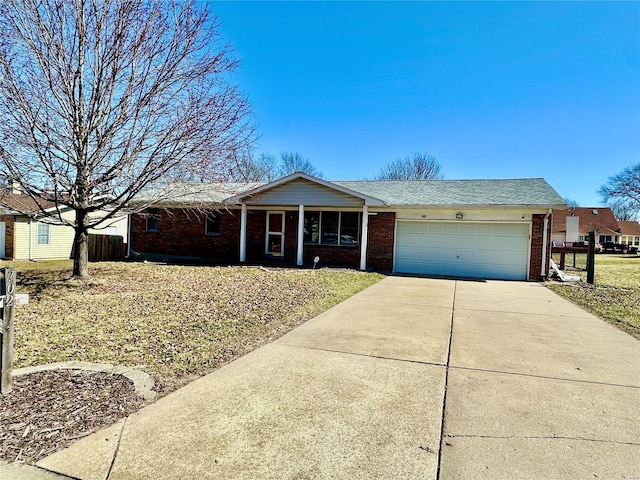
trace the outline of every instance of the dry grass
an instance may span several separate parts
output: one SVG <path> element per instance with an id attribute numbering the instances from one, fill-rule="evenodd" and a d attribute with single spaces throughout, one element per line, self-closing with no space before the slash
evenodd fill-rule
<path id="1" fill-rule="evenodd" d="M 61 262 L 33 264 L 3 262 L 3 266 L 14 266 L 18 271 L 18 292 L 30 293 L 30 304 L 19 307 L 16 318 L 15 359 L 16 367 L 71 360 L 78 360 L 134 366 L 154 376 L 160 393 L 167 393 L 212 370 L 224 363 L 280 336 L 301 323 L 381 279 L 381 275 L 347 270 L 262 269 L 247 267 L 201 267 L 130 263 L 100 263 L 91 265 L 92 280 L 87 283 L 70 282 L 71 262 Z"/>
<path id="2" fill-rule="evenodd" d="M 554 282 L 548 285 L 552 290 L 606 321 L 629 333 L 636 338 L 640 339 L 640 277 L 640 255 L 598 254 L 595 258 L 595 285 L 586 285 L 586 271 L 572 268 L 573 259 L 567 256 L 565 272 L 580 275 L 584 282 L 577 284 L 566 284 Z M 579 255 L 576 262 L 577 266 L 586 265 L 584 257 Z M 554 254 L 554 260 L 559 264 L 559 258 Z"/>

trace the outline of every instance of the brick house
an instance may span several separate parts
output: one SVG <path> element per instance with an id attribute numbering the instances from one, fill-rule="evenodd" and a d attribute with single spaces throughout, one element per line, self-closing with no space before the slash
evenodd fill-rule
<path id="1" fill-rule="evenodd" d="M 550 252 L 550 219 L 552 209 L 565 207 L 563 200 L 544 179 L 389 181 L 327 181 L 301 173 L 296 173 L 265 184 L 176 185 L 146 192 L 138 201 L 154 206 L 130 217 L 130 256 L 137 258 L 175 259 L 195 259 L 228 263 L 253 263 L 277 262 L 287 265 L 310 266 L 318 256 L 320 265 L 343 266 L 401 273 L 525 280 L 536 281 L 547 276 Z"/>
<path id="2" fill-rule="evenodd" d="M 619 223 L 616 219 L 611 209 L 607 207 L 575 207 L 573 208 L 553 211 L 552 240 L 556 245 L 562 245 L 563 242 L 588 242 L 588 235 L 590 231 L 595 231 L 596 238 L 596 242 L 600 244 L 611 243 L 620 243 L 621 229 Z"/>

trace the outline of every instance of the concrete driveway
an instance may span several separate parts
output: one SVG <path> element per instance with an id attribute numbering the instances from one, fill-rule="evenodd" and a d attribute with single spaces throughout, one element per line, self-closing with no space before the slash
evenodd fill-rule
<path id="1" fill-rule="evenodd" d="M 419 278 L 389 277 L 279 339 L 190 384 L 115 425 L 82 440 L 38 463 L 40 467 L 81 479 L 491 479 L 640 478 L 640 343 L 535 283 L 489 281 L 483 282 Z"/>

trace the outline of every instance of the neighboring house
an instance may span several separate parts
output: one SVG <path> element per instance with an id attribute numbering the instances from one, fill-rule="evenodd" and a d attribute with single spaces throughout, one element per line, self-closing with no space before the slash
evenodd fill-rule
<path id="1" fill-rule="evenodd" d="M 70 258 L 73 246 L 74 234 L 73 228 L 65 225 L 59 225 L 48 222 L 42 211 L 55 211 L 56 207 L 53 202 L 43 202 L 39 205 L 28 195 L 15 192 L 1 192 L 0 207 L 0 258 L 15 260 L 35 260 L 65 258 Z M 128 229 L 127 218 L 123 216 L 112 222 L 104 229 L 90 230 L 90 233 L 122 236 L 125 244 L 128 240 Z M 67 207 L 61 209 L 61 216 L 67 220 L 73 221 L 75 217 L 75 212 Z"/>
<path id="2" fill-rule="evenodd" d="M 589 232 L 595 231 L 596 242 L 600 244 L 611 243 L 619 243 L 621 234 L 619 224 L 610 208 L 606 207 L 575 207 L 573 208 L 553 211 L 552 239 L 555 245 L 561 246 L 563 242 L 588 242 Z"/>
<path id="3" fill-rule="evenodd" d="M 634 221 L 619 221 L 618 223 L 620 227 L 620 243 L 624 245 L 640 247 L 640 222 Z"/>
<path id="4" fill-rule="evenodd" d="M 563 199 L 542 179 L 389 181 L 327 181 L 301 173 L 296 173 L 264 184 L 180 185 L 148 192 L 138 200 L 143 203 L 162 196 L 151 209 L 131 216 L 129 244 L 132 256 L 165 259 L 187 257 L 230 263 L 254 263 L 277 262 L 288 265 L 312 265 L 316 256 L 320 264 L 405 273 L 524 280 L 537 280 L 548 275 L 551 209 L 565 206 Z"/>

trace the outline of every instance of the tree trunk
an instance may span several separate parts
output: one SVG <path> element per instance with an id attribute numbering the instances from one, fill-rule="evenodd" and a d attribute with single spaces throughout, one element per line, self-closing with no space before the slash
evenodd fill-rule
<path id="1" fill-rule="evenodd" d="M 78 209 L 76 212 L 76 222 L 74 242 L 74 255 L 73 276 L 74 278 L 89 279 L 88 260 L 88 230 L 85 224 L 87 217 L 87 213 Z"/>

